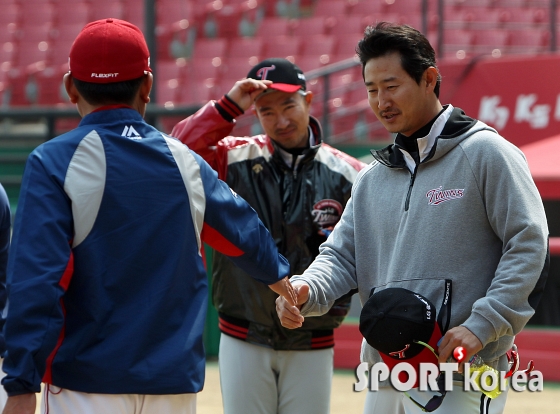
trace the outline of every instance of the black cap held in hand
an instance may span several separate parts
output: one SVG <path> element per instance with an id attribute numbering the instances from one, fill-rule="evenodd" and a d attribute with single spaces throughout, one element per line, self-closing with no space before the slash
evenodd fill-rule
<path id="1" fill-rule="evenodd" d="M 390 369 L 400 362 L 408 362 L 418 369 L 418 364 L 424 362 L 431 362 L 437 364 L 437 358 L 428 348 L 415 342 L 420 341 L 430 345 L 437 353 L 437 343 L 442 336 L 440 328 L 436 320 L 436 309 L 430 301 L 421 295 L 403 288 L 388 288 L 373 294 L 365 304 L 361 312 L 359 329 L 369 345 L 376 349 Z"/>
<path id="2" fill-rule="evenodd" d="M 261 61 L 248 72 L 247 78 L 262 80 L 269 80 L 273 82 L 268 88 L 271 89 L 289 93 L 293 93 L 299 90 L 306 90 L 306 81 L 303 71 L 296 65 L 286 59 L 276 58 L 272 58 Z"/>

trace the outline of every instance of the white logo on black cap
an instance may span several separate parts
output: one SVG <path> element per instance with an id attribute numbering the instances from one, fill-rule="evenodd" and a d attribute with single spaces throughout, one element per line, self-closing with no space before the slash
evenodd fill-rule
<path id="1" fill-rule="evenodd" d="M 268 72 L 276 69 L 276 66 L 274 65 L 270 65 L 272 66 L 263 67 L 259 69 L 256 73 L 256 77 L 260 77 L 261 80 L 266 80 Z"/>

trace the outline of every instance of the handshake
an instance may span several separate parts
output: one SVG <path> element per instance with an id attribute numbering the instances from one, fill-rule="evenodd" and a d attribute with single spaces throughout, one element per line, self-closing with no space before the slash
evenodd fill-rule
<path id="1" fill-rule="evenodd" d="M 304 318 L 300 313 L 301 306 L 308 300 L 309 294 L 309 286 L 304 283 L 299 283 L 295 286 L 292 285 L 287 276 L 281 280 L 269 286 L 272 290 L 280 295 L 276 300 L 276 310 L 281 323 L 285 328 L 294 329 L 302 326 Z"/>

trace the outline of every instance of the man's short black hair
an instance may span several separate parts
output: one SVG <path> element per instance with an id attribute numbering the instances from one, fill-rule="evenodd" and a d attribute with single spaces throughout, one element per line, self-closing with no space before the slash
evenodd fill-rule
<path id="1" fill-rule="evenodd" d="M 426 69 L 433 66 L 437 69 L 435 51 L 425 36 L 417 30 L 407 25 L 397 25 L 386 22 L 381 22 L 374 26 L 370 26 L 365 29 L 364 38 L 359 41 L 356 51 L 362 65 L 362 75 L 366 64 L 370 59 L 388 55 L 396 52 L 400 54 L 402 68 L 419 84 Z M 438 98 L 441 80 L 439 73 L 434 92 Z"/>
<path id="2" fill-rule="evenodd" d="M 103 84 L 99 83 L 92 83 L 83 81 L 73 78 L 74 85 L 82 97 L 91 105 L 125 104 L 128 105 L 132 104 L 137 93 L 142 83 L 144 76 L 142 77 L 122 82 L 108 83 Z"/>

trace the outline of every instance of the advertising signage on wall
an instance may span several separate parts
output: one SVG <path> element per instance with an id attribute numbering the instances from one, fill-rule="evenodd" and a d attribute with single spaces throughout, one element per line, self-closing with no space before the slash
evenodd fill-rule
<path id="1" fill-rule="evenodd" d="M 442 103 L 450 103 L 463 109 L 468 115 L 475 117 L 499 130 L 503 136 L 518 146 L 537 141 L 560 133 L 560 56 L 551 55 L 547 56 L 526 56 L 514 58 L 483 58 L 472 63 L 447 62 L 443 61 L 438 64 L 443 77 L 441 98 Z"/>

